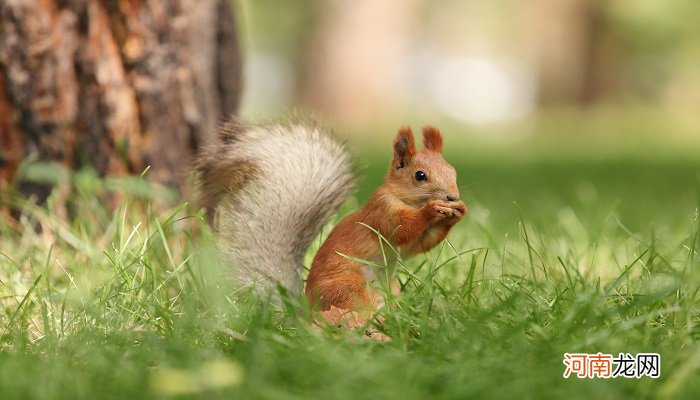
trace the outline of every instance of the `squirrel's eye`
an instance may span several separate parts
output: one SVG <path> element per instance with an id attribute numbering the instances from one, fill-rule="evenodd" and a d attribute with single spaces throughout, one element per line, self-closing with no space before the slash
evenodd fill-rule
<path id="1" fill-rule="evenodd" d="M 418 181 L 426 181 L 427 179 L 427 175 L 424 171 L 420 171 L 420 170 L 415 173 L 415 179 Z"/>

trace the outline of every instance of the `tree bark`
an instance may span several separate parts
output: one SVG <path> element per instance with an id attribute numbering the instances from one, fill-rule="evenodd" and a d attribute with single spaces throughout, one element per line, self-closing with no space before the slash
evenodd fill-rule
<path id="1" fill-rule="evenodd" d="M 198 147 L 214 135 L 217 123 L 225 115 L 235 113 L 238 107 L 241 81 L 241 65 L 231 0 L 1 0 L 0 8 L 0 180 L 11 181 L 20 161 L 29 156 L 75 168 L 90 165 L 102 175 L 138 173 L 150 165 L 149 179 L 182 188 L 188 163 Z"/>

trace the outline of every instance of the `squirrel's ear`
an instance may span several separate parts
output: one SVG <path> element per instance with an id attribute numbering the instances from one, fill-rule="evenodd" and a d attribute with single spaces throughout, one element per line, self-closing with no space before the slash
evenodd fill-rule
<path id="1" fill-rule="evenodd" d="M 413 134 L 409 126 L 405 126 L 400 129 L 395 138 L 393 143 L 394 151 L 394 158 L 392 162 L 393 167 L 397 169 L 403 168 L 410 160 L 414 156 L 416 152 Z"/>
<path id="2" fill-rule="evenodd" d="M 442 151 L 443 143 L 443 139 L 441 134 L 439 130 L 432 126 L 424 126 L 422 131 L 423 133 L 424 145 L 426 149 L 439 153 L 443 152 Z"/>

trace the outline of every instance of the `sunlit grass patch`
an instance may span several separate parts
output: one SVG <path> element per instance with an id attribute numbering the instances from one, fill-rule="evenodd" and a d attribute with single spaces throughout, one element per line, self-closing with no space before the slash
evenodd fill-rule
<path id="1" fill-rule="evenodd" d="M 404 292 L 380 311 L 390 343 L 363 340 L 360 333 L 314 330 L 303 310 L 303 301 L 272 302 L 228 286 L 227 266 L 217 256 L 215 239 L 198 209 L 137 177 L 121 180 L 99 179 L 88 171 L 56 177 L 58 186 L 45 205 L 38 206 L 30 199 L 11 197 L 17 219 L 0 219 L 0 392 L 3 398 L 250 398 L 346 398 L 360 395 L 379 398 L 558 397 L 646 397 L 693 398 L 700 390 L 700 229 L 696 181 L 690 179 L 699 169 L 692 163 L 649 165 L 641 187 L 636 179 L 639 164 L 612 163 L 620 168 L 613 173 L 599 165 L 525 162 L 513 170 L 490 162 L 457 164 L 470 212 L 441 246 L 424 256 L 401 261 L 396 270 Z M 660 353 L 662 366 L 660 379 L 564 379 L 563 353 Z M 357 208 L 353 199 L 340 214 Z M 308 251 L 313 255 L 322 237 Z"/>

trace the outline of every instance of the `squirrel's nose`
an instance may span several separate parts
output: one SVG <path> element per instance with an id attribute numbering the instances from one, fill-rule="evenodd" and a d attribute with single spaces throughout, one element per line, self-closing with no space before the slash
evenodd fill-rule
<path id="1" fill-rule="evenodd" d="M 459 199 L 459 195 L 447 195 L 446 198 L 447 201 L 455 201 Z"/>

